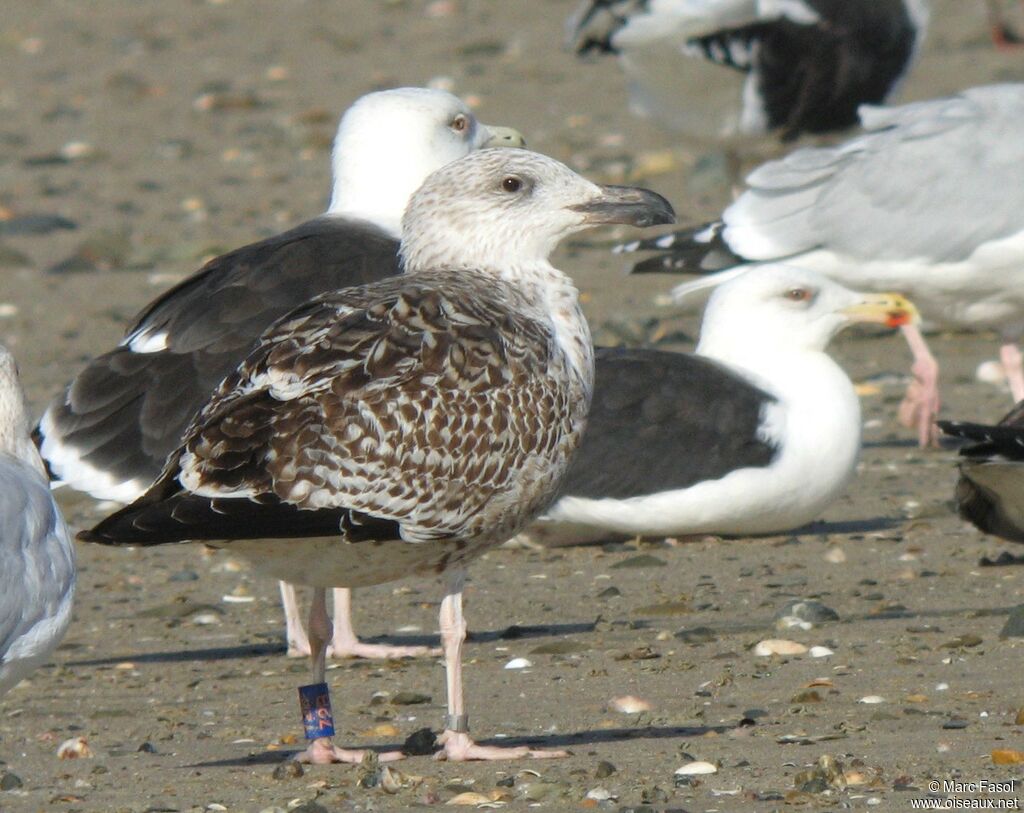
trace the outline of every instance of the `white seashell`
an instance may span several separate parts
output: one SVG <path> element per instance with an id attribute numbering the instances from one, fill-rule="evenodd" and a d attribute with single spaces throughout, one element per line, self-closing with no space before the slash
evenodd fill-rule
<path id="1" fill-rule="evenodd" d="M 647 700 L 630 695 L 613 698 L 609 703 L 608 708 L 612 711 L 623 713 L 637 713 L 649 711 L 654 707 Z"/>
<path id="2" fill-rule="evenodd" d="M 847 561 L 847 557 L 842 548 L 836 547 L 832 547 L 825 553 L 823 557 L 827 562 L 835 564 L 840 564 Z"/>
<path id="3" fill-rule="evenodd" d="M 585 798 L 594 800 L 599 802 L 603 801 L 614 800 L 618 798 L 614 793 L 602 787 L 598 787 L 587 791 Z"/>
<path id="4" fill-rule="evenodd" d="M 693 761 L 675 770 L 675 775 L 696 775 L 713 774 L 718 772 L 718 767 L 709 762 L 703 761 Z"/>
<path id="5" fill-rule="evenodd" d="M 774 655 L 799 655 L 804 654 L 809 650 L 806 646 L 794 641 L 783 639 L 765 639 L 756 644 L 753 651 L 756 656 L 762 657 L 766 657 Z"/>
<path id="6" fill-rule="evenodd" d="M 511 660 L 505 664 L 504 669 L 524 669 L 533 666 L 533 663 L 529 660 L 523 657 L 519 657 Z"/>
<path id="7" fill-rule="evenodd" d="M 998 385 L 1004 385 L 1006 378 L 1005 369 L 999 361 L 993 360 L 989 360 L 979 364 L 976 369 L 975 376 L 976 380 L 986 383 Z"/>
<path id="8" fill-rule="evenodd" d="M 884 697 L 877 695 L 869 695 L 861 698 L 856 702 L 864 704 L 880 704 L 886 702 Z"/>
<path id="9" fill-rule="evenodd" d="M 57 757 L 60 759 L 90 758 L 94 756 L 93 752 L 89 746 L 87 740 L 83 737 L 77 737 L 66 740 L 59 745 L 57 751 Z"/>
<path id="10" fill-rule="evenodd" d="M 835 654 L 834 651 L 824 646 L 812 646 L 809 651 L 810 657 L 817 658 L 827 657 Z"/>

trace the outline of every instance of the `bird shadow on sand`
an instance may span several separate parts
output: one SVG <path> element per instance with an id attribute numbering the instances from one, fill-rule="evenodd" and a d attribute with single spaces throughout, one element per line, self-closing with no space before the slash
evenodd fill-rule
<path id="1" fill-rule="evenodd" d="M 794 531 L 792 535 L 797 536 L 807 535 L 862 534 L 887 531 L 902 527 L 905 520 L 886 517 L 874 517 L 866 519 L 833 521 L 816 521 Z"/>
<path id="2" fill-rule="evenodd" d="M 269 642 L 216 647 L 147 653 L 127 653 L 101 658 L 67 662 L 68 667 L 84 666 L 88 667 L 107 666 L 129 661 L 136 664 L 178 663 L 196 661 L 217 661 L 280 656 L 285 653 L 284 642 Z M 467 639 L 470 645 L 506 640 L 554 637 L 592 632 L 596 626 L 597 621 L 534 625 L 514 625 L 498 630 L 471 631 Z M 415 636 L 386 636 L 362 639 L 367 642 L 411 646 L 439 646 L 438 636 L 419 635 Z M 348 663 L 356 668 L 360 665 L 371 666 L 378 662 L 352 658 Z"/>
<path id="3" fill-rule="evenodd" d="M 861 444 L 863 449 L 888 449 L 911 448 L 919 448 L 918 441 L 912 438 L 892 438 L 879 440 L 865 441 Z"/>
<path id="4" fill-rule="evenodd" d="M 641 726 L 630 728 L 617 728 L 535 736 L 492 738 L 481 740 L 480 745 L 508 747 L 528 746 L 537 749 L 564 749 L 635 740 L 691 739 L 705 736 L 712 733 L 722 735 L 739 728 L 739 726 L 720 725 L 716 726 Z M 276 765 L 291 759 L 298 751 L 275 750 L 249 754 L 235 758 L 212 760 L 179 766 L 185 768 L 236 767 L 258 765 Z M 398 746 L 394 744 L 354 744 L 335 739 L 342 747 L 356 747 L 379 752 L 395 751 Z M 408 757 L 414 759 L 423 757 Z"/>

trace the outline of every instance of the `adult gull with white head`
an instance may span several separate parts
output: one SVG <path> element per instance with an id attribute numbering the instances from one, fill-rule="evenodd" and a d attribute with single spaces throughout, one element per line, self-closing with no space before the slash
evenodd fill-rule
<path id="1" fill-rule="evenodd" d="M 639 349 L 610 348 L 597 350 L 595 393 L 585 436 L 553 506 L 527 533 L 532 539 L 550 544 L 591 541 L 613 534 L 655 536 L 768 534 L 794 529 L 812 521 L 841 494 L 854 475 L 861 444 L 860 402 L 846 373 L 826 354 L 827 345 L 840 330 L 855 323 L 879 323 L 895 326 L 917 318 L 912 305 L 899 295 L 856 293 L 814 272 L 779 265 L 754 268 L 717 288 L 708 304 L 695 354 Z"/>

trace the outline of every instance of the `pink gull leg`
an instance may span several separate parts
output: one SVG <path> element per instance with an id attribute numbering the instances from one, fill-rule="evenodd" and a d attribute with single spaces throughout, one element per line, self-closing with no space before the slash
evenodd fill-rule
<path id="1" fill-rule="evenodd" d="M 314 684 L 325 682 L 325 664 L 327 643 L 332 634 L 332 625 L 326 609 L 326 589 L 315 587 L 309 620 L 309 637 L 311 646 L 312 680 Z M 322 737 L 312 741 L 306 750 L 296 755 L 295 759 L 300 762 L 317 764 L 342 763 L 361 763 L 367 752 L 361 750 L 349 750 L 336 747 L 330 737 Z M 404 758 L 400 751 L 379 754 L 380 761 L 391 761 Z"/>
<path id="2" fill-rule="evenodd" d="M 461 673 L 461 656 L 467 628 L 462 611 L 462 593 L 466 573 L 460 568 L 451 571 L 446 594 L 441 604 L 440 617 L 441 640 L 445 658 L 448 710 L 445 722 L 445 730 L 438 741 L 444 748 L 435 755 L 436 759 L 453 761 L 514 759 L 526 757 L 537 758 L 555 758 L 568 756 L 568 752 L 551 750 L 536 750 L 525 747 L 507 748 L 477 745 L 468 733 L 468 721 L 463 700 Z"/>
<path id="3" fill-rule="evenodd" d="M 280 593 L 285 616 L 286 628 L 287 656 L 293 658 L 311 656 L 310 642 L 302 623 L 297 601 L 296 589 L 293 585 L 284 581 L 279 581 Z"/>
<path id="4" fill-rule="evenodd" d="M 1000 357 L 1013 399 L 1015 404 L 1024 398 L 1024 357 L 1015 343 L 1006 343 L 1000 347 Z"/>
<path id="5" fill-rule="evenodd" d="M 917 325 L 903 325 L 901 329 L 913 355 L 914 361 L 912 368 L 914 379 L 909 386 L 905 397 L 899 408 L 899 420 L 904 426 L 917 427 L 919 446 L 924 447 L 937 445 L 937 429 L 935 422 L 940 406 L 938 383 L 939 366 L 929 349 Z"/>
<path id="6" fill-rule="evenodd" d="M 328 656 L 334 658 L 346 658 L 353 657 L 377 659 L 435 656 L 442 654 L 442 649 L 424 646 L 395 646 L 383 644 L 370 644 L 362 642 L 358 639 L 353 628 L 351 612 L 351 590 L 347 588 L 335 588 L 333 592 L 334 612 L 334 634 L 328 650 Z"/>

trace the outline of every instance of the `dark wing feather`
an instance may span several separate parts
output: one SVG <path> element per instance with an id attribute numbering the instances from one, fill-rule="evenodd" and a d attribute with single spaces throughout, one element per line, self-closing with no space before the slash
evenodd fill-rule
<path id="1" fill-rule="evenodd" d="M 151 491 L 95 528 L 86 538 L 113 544 L 151 544 L 189 539 L 235 538 L 235 526 L 260 528 L 255 537 L 308 535 L 289 531 L 287 518 L 300 516 L 314 527 L 338 527 L 338 518 L 353 517 L 376 533 L 412 540 L 470 537 L 506 527 L 513 530 L 546 505 L 579 436 L 587 407 L 564 385 L 568 372 L 548 326 L 525 316 L 520 293 L 491 276 L 483 287 L 472 272 L 436 271 L 322 295 L 276 323 L 242 365 L 227 378 L 187 432 L 185 441 Z M 210 515 L 230 505 L 232 520 L 211 523 Z M 285 510 L 283 520 L 266 522 L 268 511 Z"/>
<path id="2" fill-rule="evenodd" d="M 602 348 L 596 354 L 595 395 L 582 443 L 558 496 L 621 499 L 688 487 L 703 481 L 717 479 L 738 468 L 769 466 L 780 450 L 757 436 L 764 407 L 776 399 L 718 363 L 699 356 L 650 350 Z"/>
<path id="3" fill-rule="evenodd" d="M 1013 541 L 1024 542 L 1024 527 L 1020 508 L 1024 505 L 1024 469 L 1021 465 L 1024 460 L 1024 400 L 1015 406 L 997 425 L 990 425 L 956 421 L 938 421 L 942 433 L 973 442 L 960 450 L 960 455 L 966 459 L 960 464 L 960 477 L 957 483 L 955 495 L 960 515 L 982 531 Z"/>
<path id="4" fill-rule="evenodd" d="M 783 140 L 791 140 L 803 133 L 821 133 L 852 127 L 858 123 L 857 111 L 860 105 L 882 103 L 897 81 L 906 71 L 913 55 L 917 33 L 902 0 L 807 0 L 823 19 L 812 25 L 798 23 L 784 17 L 761 27 L 755 65 L 769 129 L 780 129 Z"/>
<path id="5" fill-rule="evenodd" d="M 613 54 L 618 52 L 612 41 L 615 35 L 628 21 L 630 16 L 648 11 L 649 0 L 585 0 L 568 22 L 568 43 L 580 56 L 592 52 Z"/>
<path id="6" fill-rule="evenodd" d="M 188 424 L 218 385 L 254 347 L 260 334 L 275 320 L 312 297 L 327 291 L 382 279 L 398 273 L 397 242 L 369 223 L 326 216 L 309 221 L 285 233 L 239 249 L 212 260 L 198 272 L 157 299 L 138 316 L 120 346 L 94 359 L 49 406 L 47 421 L 52 441 L 73 450 L 93 467 L 111 474 L 119 482 L 138 479 L 149 483 L 159 474 L 167 455 L 177 447 Z M 138 353 L 130 349 L 133 340 L 166 334 L 166 350 Z"/>
<path id="7" fill-rule="evenodd" d="M 618 254 L 645 251 L 665 252 L 635 263 L 629 273 L 676 273 L 695 274 L 712 273 L 747 262 L 731 250 L 723 238 L 725 224 L 721 221 L 714 222 L 620 245 L 615 250 Z"/>

